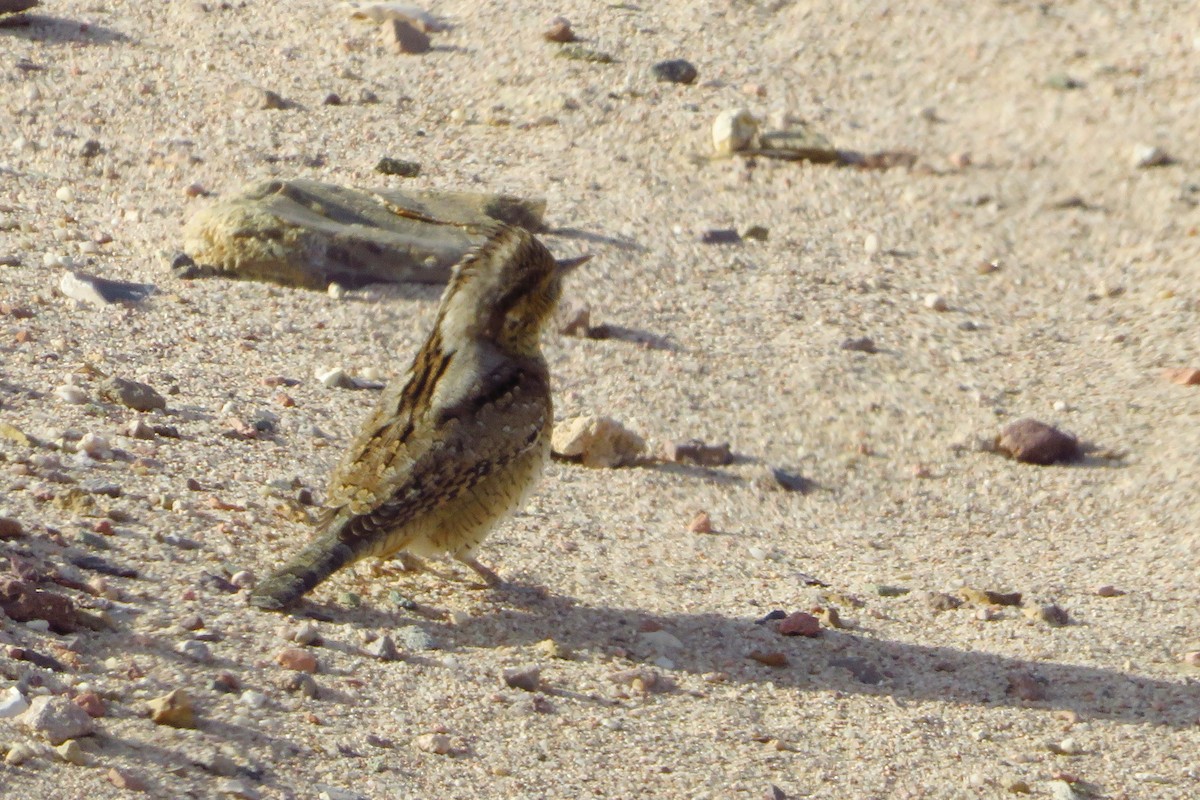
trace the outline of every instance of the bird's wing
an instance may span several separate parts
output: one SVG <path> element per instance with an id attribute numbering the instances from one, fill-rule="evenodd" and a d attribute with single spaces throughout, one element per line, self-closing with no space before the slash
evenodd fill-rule
<path id="1" fill-rule="evenodd" d="M 382 397 L 379 408 L 332 477 L 327 503 L 336 517 L 354 519 L 346 525 L 346 535 L 364 538 L 379 530 L 393 530 L 455 498 L 488 475 L 537 447 L 552 416 L 547 376 L 541 363 L 507 360 L 491 367 L 459 401 L 438 409 L 403 401 L 419 399 L 428 389 L 420 385 L 420 371 L 415 371 L 401 392 Z"/>

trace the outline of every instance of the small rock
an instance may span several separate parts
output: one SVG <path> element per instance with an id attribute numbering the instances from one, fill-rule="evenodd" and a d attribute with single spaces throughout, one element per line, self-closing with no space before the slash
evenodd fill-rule
<path id="1" fill-rule="evenodd" d="M 155 438 L 155 432 L 154 428 L 146 423 L 140 418 L 136 418 L 129 423 L 124 432 L 126 436 L 136 439 L 145 440 L 151 440 Z"/>
<path id="2" fill-rule="evenodd" d="M 390 636 L 384 635 L 366 645 L 363 650 L 372 657 L 384 661 L 394 661 L 399 658 L 399 654 L 395 644 Z"/>
<path id="3" fill-rule="evenodd" d="M 692 533 L 701 534 L 709 534 L 713 532 L 710 516 L 707 512 L 701 511 L 696 514 L 687 526 L 687 530 Z"/>
<path id="4" fill-rule="evenodd" d="M 145 792 L 147 788 L 146 784 L 138 777 L 126 771 L 114 767 L 109 769 L 106 775 L 108 781 L 118 788 L 130 791 Z"/>
<path id="5" fill-rule="evenodd" d="M 293 105 L 280 94 L 272 90 L 250 84 L 244 84 L 236 90 L 236 95 L 247 108 L 254 110 L 287 110 Z"/>
<path id="6" fill-rule="evenodd" d="M 696 67 L 685 59 L 673 59 L 660 62 L 654 65 L 651 70 L 656 79 L 661 82 L 669 82 L 688 85 L 694 83 L 698 75 Z"/>
<path id="7" fill-rule="evenodd" d="M 710 445 L 699 439 L 690 439 L 683 441 L 674 442 L 666 446 L 664 456 L 666 460 L 676 463 L 690 464 L 708 467 L 714 467 L 728 465 L 734 460 L 729 442 Z"/>
<path id="8" fill-rule="evenodd" d="M 642 437 L 624 427 L 621 423 L 609 417 L 599 416 L 588 416 L 569 419 L 554 427 L 552 438 L 553 451 L 559 456 L 577 460 L 588 468 L 612 468 L 636 463 L 645 451 L 645 442 Z"/>
<path id="9" fill-rule="evenodd" d="M 1174 163 L 1174 159 L 1165 151 L 1157 146 L 1145 145 L 1137 145 L 1132 149 L 1131 162 L 1135 168 L 1143 169 L 1169 165 Z"/>
<path id="10" fill-rule="evenodd" d="M 111 454 L 110 444 L 106 438 L 98 434 L 88 432 L 81 437 L 77 444 L 78 449 L 90 457 L 100 460 Z"/>
<path id="11" fill-rule="evenodd" d="M 152 387 L 144 383 L 113 376 L 101 383 L 98 389 L 98 393 L 101 398 L 124 405 L 137 411 L 146 412 L 155 409 L 165 409 L 167 404 L 165 398 Z"/>
<path id="12" fill-rule="evenodd" d="M 75 195 L 73 189 L 68 186 L 64 186 L 57 189 L 55 195 L 57 199 L 65 203 L 69 203 L 75 201 Z"/>
<path id="13" fill-rule="evenodd" d="M 615 62 L 614 57 L 609 53 L 592 49 L 577 43 L 568 43 L 557 51 L 556 55 L 567 59 L 598 64 L 611 64 Z"/>
<path id="14" fill-rule="evenodd" d="M 338 106 L 342 105 L 342 100 L 339 94 L 330 92 L 326 95 L 322 101 L 323 105 L 334 106 Z"/>
<path id="15" fill-rule="evenodd" d="M 243 704 L 252 709 L 261 709 L 267 706 L 269 699 L 265 693 L 249 689 L 242 692 L 239 697 L 240 700 Z"/>
<path id="16" fill-rule="evenodd" d="M 818 637 L 821 633 L 821 628 L 819 620 L 811 614 L 803 612 L 794 612 L 780 622 L 778 628 L 779 633 L 786 636 Z"/>
<path id="17" fill-rule="evenodd" d="M 1072 781 L 1061 779 L 1049 780 L 1047 784 L 1052 800 L 1083 800 L 1087 795 L 1080 792 L 1075 789 Z"/>
<path id="18" fill-rule="evenodd" d="M 105 279 L 85 273 L 68 271 L 64 274 L 59 283 L 59 291 L 66 297 L 96 306 L 105 306 L 120 302 L 136 302 L 146 297 L 155 290 L 153 286 Z"/>
<path id="19" fill-rule="evenodd" d="M 412 741 L 412 745 L 418 749 L 423 751 L 440 755 L 444 755 L 450 753 L 452 748 L 450 737 L 444 734 L 434 733 L 430 733 L 417 736 Z"/>
<path id="20" fill-rule="evenodd" d="M 12 517 L 0 516 L 0 540 L 8 540 L 20 538 L 26 534 L 20 521 Z"/>
<path id="21" fill-rule="evenodd" d="M 924 302 L 925 307 L 935 311 L 942 312 L 947 311 L 949 307 L 945 298 L 938 294 L 934 293 L 925 295 Z"/>
<path id="22" fill-rule="evenodd" d="M 277 662 L 286 669 L 309 673 L 315 673 L 318 668 L 317 658 L 308 651 L 300 648 L 287 648 L 279 653 L 276 657 Z"/>
<path id="23" fill-rule="evenodd" d="M 569 660 L 573 659 L 574 655 L 570 650 L 553 639 L 546 639 L 537 643 L 534 647 L 535 651 L 543 657 L 564 660 Z"/>
<path id="24" fill-rule="evenodd" d="M 1189 651 L 1191 652 L 1184 653 L 1181 659 L 1184 664 L 1194 667 L 1200 667 L 1200 651 Z"/>
<path id="25" fill-rule="evenodd" d="M 186 657 L 201 663 L 210 663 L 213 658 L 212 654 L 208 646 L 203 642 L 195 640 L 185 640 L 176 646 L 176 651 Z"/>
<path id="26" fill-rule="evenodd" d="M 861 352 L 872 354 L 878 353 L 878 349 L 874 341 L 868 337 L 859 337 L 857 338 L 850 338 L 843 341 L 840 346 L 842 350 Z"/>
<path id="27" fill-rule="evenodd" d="M 540 687 L 540 668 L 536 666 L 529 666 L 525 667 L 505 669 L 502 674 L 503 681 L 508 687 L 530 692 L 537 692 Z"/>
<path id="28" fill-rule="evenodd" d="M 409 178 L 419 176 L 421 171 L 421 165 L 417 162 L 387 157 L 382 157 L 375 167 L 375 171 L 381 174 Z"/>
<path id="29" fill-rule="evenodd" d="M 45 620 L 56 633 L 71 633 L 77 630 L 79 626 L 78 614 L 74 604 L 68 597 L 46 590 L 40 589 L 33 584 L 10 577 L 0 579 L 0 608 L 12 619 L 19 622 L 28 622 L 32 620 Z"/>
<path id="30" fill-rule="evenodd" d="M 786 667 L 788 664 L 788 659 L 784 653 L 775 651 L 762 651 L 756 650 L 749 653 L 747 657 L 769 667 L 778 668 Z"/>
<path id="31" fill-rule="evenodd" d="M 714 150 L 718 155 L 728 155 L 749 148 L 753 142 L 758 130 L 758 123 L 747 109 L 730 109 L 720 113 L 714 120 L 711 133 Z"/>
<path id="32" fill-rule="evenodd" d="M 354 2 L 348 4 L 352 17 L 369 20 L 377 23 L 381 23 L 391 19 L 399 19 L 407 22 L 425 32 L 435 32 L 447 30 L 449 26 L 432 14 L 414 6 L 395 2 Z"/>
<path id="33" fill-rule="evenodd" d="M 194 708 L 188 695 L 183 689 L 176 689 L 167 694 L 153 699 L 148 702 L 151 720 L 157 724 L 180 728 L 195 728 Z"/>
<path id="34" fill-rule="evenodd" d="M 899 597 L 907 594 L 912 590 L 907 587 L 904 587 L 880 584 L 873 584 L 870 588 L 873 592 L 881 597 Z"/>
<path id="35" fill-rule="evenodd" d="M 552 19 L 547 23 L 547 27 L 542 35 L 545 40 L 557 43 L 568 43 L 576 41 L 576 36 L 572 29 L 571 24 L 566 18 L 559 16 Z"/>
<path id="36" fill-rule="evenodd" d="M 1111 585 L 1105 585 L 1097 586 L 1094 591 L 1096 595 L 1103 597 L 1117 597 L 1124 596 L 1126 592 Z"/>
<path id="37" fill-rule="evenodd" d="M 243 589 L 250 589 L 254 587 L 256 583 L 256 577 L 254 573 L 248 570 L 239 570 L 230 576 L 230 581 L 233 585 Z"/>
<path id="38" fill-rule="evenodd" d="M 78 706 L 63 696 L 42 696 L 34 697 L 29 708 L 20 718 L 20 724 L 55 745 L 61 744 L 67 740 L 92 735 L 95 731 L 95 724 L 92 718 Z"/>
<path id="39" fill-rule="evenodd" d="M 353 379 L 342 368 L 336 368 L 317 373 L 316 378 L 327 388 L 357 389 L 357 387 Z"/>
<path id="40" fill-rule="evenodd" d="M 89 758 L 80 745 L 75 739 L 69 739 L 56 747 L 55 750 L 58 755 L 64 762 L 79 766 L 83 766 L 89 764 Z"/>
<path id="41" fill-rule="evenodd" d="M 317 625 L 311 621 L 306 621 L 287 633 L 287 638 L 303 646 L 319 645 L 321 641 L 321 637 Z"/>
<path id="42" fill-rule="evenodd" d="M 398 54 L 422 54 L 430 51 L 431 43 L 428 35 L 406 20 L 392 18 L 384 21 L 380 26 L 381 36 L 384 46 L 391 49 Z"/>
<path id="43" fill-rule="evenodd" d="M 1071 621 L 1068 612 L 1056 604 L 1033 605 L 1024 609 L 1025 615 L 1031 619 L 1043 622 L 1053 627 L 1062 627 L 1068 625 Z"/>
<path id="44" fill-rule="evenodd" d="M 319 697 L 320 691 L 319 685 L 310 674 L 303 672 L 288 672 L 280 683 L 281 688 L 290 693 L 298 693 L 310 699 L 315 699 Z"/>
<path id="45" fill-rule="evenodd" d="M 1064 91 L 1079 89 L 1085 86 L 1084 82 L 1063 72 L 1054 72 L 1047 77 L 1046 82 L 1049 87 L 1057 90 Z"/>
<path id="46" fill-rule="evenodd" d="M 89 716 L 93 718 L 97 718 L 105 716 L 106 708 L 102 698 L 95 692 L 91 691 L 85 691 L 75 696 L 72 701 L 84 711 Z"/>
<path id="47" fill-rule="evenodd" d="M 763 241 L 768 241 L 770 232 L 766 226 L 760 225 L 749 225 L 741 231 L 741 236 L 744 240 Z"/>
<path id="48" fill-rule="evenodd" d="M 71 384 L 66 384 L 55 387 L 54 394 L 59 400 L 66 403 L 78 405 L 87 403 L 90 399 L 86 391 L 79 387 Z"/>
<path id="49" fill-rule="evenodd" d="M 1163 373 L 1164 378 L 1172 383 L 1180 385 L 1200 385 L 1200 369 L 1190 368 L 1174 368 L 1165 370 Z"/>
<path id="50" fill-rule="evenodd" d="M 37 753 L 32 746 L 22 743 L 16 743 L 8 751 L 5 757 L 5 763 L 13 766 L 17 766 L 37 756 Z"/>
<path id="51" fill-rule="evenodd" d="M 667 631 L 661 629 L 643 632 L 639 634 L 639 639 L 651 648 L 656 652 L 661 653 L 667 650 L 671 650 L 678 649 L 683 647 L 683 643 L 678 637 Z"/>
<path id="52" fill-rule="evenodd" d="M 1019 461 L 1041 465 L 1073 461 L 1080 457 L 1081 451 L 1078 441 L 1075 437 L 1037 420 L 1026 418 L 1010 424 L 1002 430 L 996 441 L 997 449 Z"/>
<path id="53" fill-rule="evenodd" d="M 863 248 L 864 252 L 868 257 L 873 256 L 879 253 L 881 249 L 880 239 L 878 234 L 872 232 L 867 234 L 864 238 Z"/>
<path id="54" fill-rule="evenodd" d="M 950 164 L 954 169 L 962 170 L 972 165 L 973 161 L 970 152 L 958 151 L 949 155 L 947 159 Z"/>
<path id="55" fill-rule="evenodd" d="M 431 636 L 423 629 L 414 625 L 409 625 L 395 631 L 397 641 L 406 651 L 425 651 L 437 649 L 437 645 Z"/>
<path id="56" fill-rule="evenodd" d="M 1074 738 L 1068 737 L 1058 742 L 1051 742 L 1047 744 L 1047 749 L 1054 754 L 1059 755 L 1073 756 L 1082 754 L 1083 750 Z"/>
<path id="57" fill-rule="evenodd" d="M 30 707 L 28 701 L 17 686 L 11 686 L 0 695 L 0 719 L 8 719 L 16 717 L 22 714 Z"/>

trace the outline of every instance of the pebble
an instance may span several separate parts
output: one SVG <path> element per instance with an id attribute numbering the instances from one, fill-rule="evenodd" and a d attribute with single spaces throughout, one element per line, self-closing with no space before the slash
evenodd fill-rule
<path id="1" fill-rule="evenodd" d="M 334 368 L 329 370 L 316 373 L 317 380 L 327 388 L 333 388 L 352 389 L 356 388 L 354 380 L 341 368 Z"/>
<path id="2" fill-rule="evenodd" d="M 1200 650 L 1196 651 L 1191 651 L 1183 654 L 1181 658 L 1183 663 L 1189 666 L 1200 668 Z"/>
<path id="3" fill-rule="evenodd" d="M 65 203 L 69 203 L 75 201 L 75 194 L 72 188 L 67 186 L 64 186 L 57 189 L 55 195 L 57 199 Z"/>
<path id="4" fill-rule="evenodd" d="M 309 673 L 315 673 L 318 668 L 318 660 L 313 654 L 306 650 L 298 648 L 287 648 L 277 654 L 276 661 L 286 669 Z"/>
<path id="5" fill-rule="evenodd" d="M 71 384 L 65 384 L 59 386 L 54 389 L 54 395 L 61 401 L 70 404 L 84 404 L 89 401 L 89 397 L 86 391 L 79 387 Z"/>
<path id="6" fill-rule="evenodd" d="M 320 693 L 320 687 L 310 674 L 303 672 L 289 672 L 278 682 L 279 686 L 289 693 L 299 693 L 305 697 L 312 699 L 318 698 Z"/>
<path id="7" fill-rule="evenodd" d="M 395 630 L 396 641 L 407 651 L 425 651 L 437 649 L 437 645 L 433 638 L 423 629 L 414 625 L 408 625 Z"/>
<path id="8" fill-rule="evenodd" d="M 214 659 L 209 647 L 203 642 L 191 639 L 179 643 L 176 647 L 177 652 L 195 661 L 202 663 L 209 663 Z"/>
<path id="9" fill-rule="evenodd" d="M 167 404 L 165 398 L 148 384 L 115 376 L 111 376 L 98 386 L 98 395 L 102 398 L 125 406 L 138 411 L 145 412 L 157 409 L 165 409 Z"/>
<path id="10" fill-rule="evenodd" d="M 1175 160 L 1165 151 L 1159 147 L 1148 145 L 1134 145 L 1131 156 L 1131 163 L 1136 168 L 1143 169 L 1169 165 Z"/>
<path id="11" fill-rule="evenodd" d="M 819 620 L 811 614 L 804 612 L 794 612 L 778 623 L 778 629 L 779 633 L 786 636 L 818 637 L 821 633 L 821 628 Z"/>
<path id="12" fill-rule="evenodd" d="M 147 788 L 146 784 L 138 777 L 126 771 L 114 767 L 109 769 L 106 775 L 107 780 L 118 788 L 130 791 L 145 792 Z"/>
<path id="13" fill-rule="evenodd" d="M 1067 611 L 1056 604 L 1039 604 L 1024 608 L 1023 613 L 1032 620 L 1043 622 L 1053 627 L 1062 627 L 1070 624 L 1071 620 Z"/>
<path id="14" fill-rule="evenodd" d="M 106 438 L 98 434 L 90 432 L 83 435 L 79 440 L 77 444 L 78 450 L 85 453 L 90 457 L 100 460 L 111 454 L 110 444 Z"/>
<path id="15" fill-rule="evenodd" d="M 535 666 L 505 669 L 502 674 L 504 684 L 511 688 L 519 689 L 529 692 L 535 692 L 539 690 L 541 684 L 540 673 L 540 668 Z"/>
<path id="16" fill-rule="evenodd" d="M 13 517 L 0 516 L 0 540 L 8 540 L 20 538 L 25 535 L 25 531 L 21 522 Z"/>
<path id="17" fill-rule="evenodd" d="M 1073 436 L 1034 419 L 1026 418 L 1012 423 L 1004 428 L 996 440 L 996 449 L 1021 462 L 1043 465 L 1076 460 L 1082 455 L 1078 440 Z"/>
<path id="18" fill-rule="evenodd" d="M 736 229 L 730 228 L 710 228 L 701 232 L 699 239 L 700 243 L 705 244 L 740 244 L 742 240 L 740 235 Z"/>
<path id="19" fill-rule="evenodd" d="M 868 588 L 880 597 L 899 597 L 909 593 L 911 589 L 904 587 L 880 584 L 873 584 Z"/>
<path id="20" fill-rule="evenodd" d="M 710 516 L 707 512 L 701 511 L 696 514 L 688 524 L 687 529 L 689 532 L 699 534 L 709 534 L 713 532 Z"/>
<path id="21" fill-rule="evenodd" d="M 1046 684 L 1028 671 L 1013 672 L 1008 677 L 1008 693 L 1013 695 L 1024 701 L 1033 702 L 1044 700 L 1046 696 Z"/>
<path id="22" fill-rule="evenodd" d="M 923 597 L 927 606 L 935 611 L 947 611 L 955 609 L 962 605 L 963 601 L 960 599 L 944 592 L 924 592 Z"/>
<path id="23" fill-rule="evenodd" d="M 574 655 L 569 649 L 553 639 L 546 639 L 537 643 L 534 647 L 535 652 L 544 657 L 563 660 L 569 660 L 573 659 Z"/>
<path id="24" fill-rule="evenodd" d="M 30 707 L 28 701 L 18 687 L 14 685 L 8 688 L 0 697 L 0 719 L 7 719 L 16 717 L 25 712 Z"/>
<path id="25" fill-rule="evenodd" d="M 389 48 L 397 54 L 422 54 L 428 52 L 432 46 L 428 35 L 406 20 L 393 18 L 381 22 L 380 35 L 385 47 Z"/>
<path id="26" fill-rule="evenodd" d="M 321 639 L 318 627 L 313 621 L 305 621 L 298 626 L 287 633 L 287 638 L 297 643 L 305 646 L 319 644 Z"/>
<path id="27" fill-rule="evenodd" d="M 813 482 L 798 473 L 776 467 L 770 467 L 771 481 L 769 485 L 787 491 L 805 493 L 809 492 L 814 486 Z"/>
<path id="28" fill-rule="evenodd" d="M 944 297 L 935 293 L 931 293 L 926 295 L 923 302 L 925 307 L 935 311 L 942 312 L 947 311 L 949 307 Z"/>
<path id="29" fill-rule="evenodd" d="M 863 658 L 850 656 L 830 659 L 829 666 L 838 668 L 847 669 L 858 682 L 869 685 L 881 683 L 885 676 L 872 664 Z"/>
<path id="30" fill-rule="evenodd" d="M 266 706 L 270 700 L 264 693 L 253 690 L 244 690 L 240 696 L 240 701 L 245 705 L 253 709 L 260 709 Z"/>
<path id="31" fill-rule="evenodd" d="M 1052 742 L 1047 744 L 1047 749 L 1058 755 L 1064 755 L 1073 756 L 1082 754 L 1083 750 L 1075 739 L 1071 737 L 1067 737 L 1059 742 Z"/>
<path id="32" fill-rule="evenodd" d="M 375 167 L 375 171 L 381 174 L 408 178 L 420 176 L 421 171 L 421 166 L 418 162 L 387 157 L 382 157 Z"/>
<path id="33" fill-rule="evenodd" d="M 384 635 L 366 645 L 363 649 L 371 657 L 384 661 L 394 661 L 399 659 L 399 653 L 393 640 L 390 636 Z"/>
<path id="34" fill-rule="evenodd" d="M 69 739 L 56 747 L 55 750 L 59 757 L 65 762 L 79 766 L 83 766 L 89 764 L 89 758 L 80 745 L 75 739 Z"/>
<path id="35" fill-rule="evenodd" d="M 869 337 L 859 337 L 857 338 L 850 338 L 843 341 L 839 347 L 843 350 L 861 352 L 872 354 L 878 353 L 878 349 L 874 341 Z"/>
<path id="36" fill-rule="evenodd" d="M 609 417 L 593 415 L 568 419 L 554 427 L 552 438 L 552 448 L 555 453 L 566 458 L 578 459 L 582 465 L 592 468 L 612 468 L 636 463 L 645 451 L 645 442 L 642 437 L 626 428 L 619 422 Z"/>
<path id="37" fill-rule="evenodd" d="M 1164 370 L 1163 375 L 1165 379 L 1174 384 L 1187 386 L 1194 385 L 1200 385 L 1200 369 L 1188 368 L 1172 368 Z"/>
<path id="38" fill-rule="evenodd" d="M 434 733 L 430 733 L 417 736 L 412 741 L 412 745 L 416 748 L 423 751 L 440 755 L 444 755 L 450 753 L 452 748 L 450 737 L 444 734 Z"/>
<path id="39" fill-rule="evenodd" d="M 84 691 L 74 697 L 72 701 L 91 717 L 96 718 L 105 716 L 106 712 L 106 707 L 101 697 L 95 691 Z"/>
<path id="40" fill-rule="evenodd" d="M 5 757 L 5 763 L 14 766 L 19 765 L 32 758 L 36 757 L 37 753 L 32 746 L 22 743 L 18 743 L 10 747 Z"/>
<path id="41" fill-rule="evenodd" d="M 548 21 L 546 29 L 542 34 L 543 38 L 547 41 L 558 43 L 568 43 L 576 41 L 576 36 L 572 28 L 569 20 L 561 16 L 557 16 Z"/>
<path id="42" fill-rule="evenodd" d="M 28 709 L 20 718 L 21 725 L 36 733 L 54 745 L 59 745 L 67 740 L 93 734 L 96 730 L 94 721 L 86 712 L 63 696 L 39 696 L 32 700 Z"/>
<path id="43" fill-rule="evenodd" d="M 864 237 L 863 247 L 864 253 L 868 256 L 873 256 L 879 253 L 881 249 L 880 239 L 878 235 L 874 233 L 869 233 Z"/>
<path id="44" fill-rule="evenodd" d="M 1101 597 L 1117 597 L 1124 596 L 1126 592 L 1111 585 L 1105 584 L 1098 587 L 1094 590 L 1095 594 Z"/>
<path id="45" fill-rule="evenodd" d="M 651 68 L 652 73 L 658 81 L 689 85 L 695 82 L 698 72 L 695 66 L 685 59 L 672 59 L 657 63 Z"/>
<path id="46" fill-rule="evenodd" d="M 730 109 L 721 112 L 713 121 L 711 133 L 714 150 L 718 155 L 729 155 L 750 147 L 757 133 L 758 123 L 747 109 Z"/>
<path id="47" fill-rule="evenodd" d="M 148 702 L 150 713 L 150 719 L 157 724 L 180 728 L 195 728 L 195 718 L 193 706 L 187 693 L 181 689 L 175 689 L 167 694 L 153 699 Z"/>
<path id="48" fill-rule="evenodd" d="M 768 241 L 770 233 L 770 229 L 762 225 L 749 225 L 741 231 L 741 237 L 746 240 L 763 241 Z"/>
<path id="49" fill-rule="evenodd" d="M 58 288 L 64 296 L 85 303 L 100 307 L 120 302 L 133 302 L 143 299 L 153 291 L 153 286 L 105 279 L 85 273 L 68 271 L 60 280 Z"/>

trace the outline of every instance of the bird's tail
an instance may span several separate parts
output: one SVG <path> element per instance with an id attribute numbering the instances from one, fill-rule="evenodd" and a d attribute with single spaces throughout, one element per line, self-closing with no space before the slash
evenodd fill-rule
<path id="1" fill-rule="evenodd" d="M 250 604 L 260 609 L 271 611 L 283 611 L 339 569 L 357 560 L 358 556 L 347 542 L 339 535 L 341 526 L 334 526 L 316 538 L 282 568 L 273 574 L 255 588 L 250 597 Z"/>

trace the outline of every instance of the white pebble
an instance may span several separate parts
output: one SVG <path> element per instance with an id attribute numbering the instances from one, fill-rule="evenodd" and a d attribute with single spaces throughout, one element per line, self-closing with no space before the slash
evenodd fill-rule
<path id="1" fill-rule="evenodd" d="M 1138 145 L 1133 148 L 1131 159 L 1132 163 L 1135 168 L 1147 168 L 1165 165 L 1171 163 L 1171 157 L 1163 150 L 1157 146 L 1143 145 Z"/>
<path id="2" fill-rule="evenodd" d="M 256 582 L 256 578 L 253 572 L 246 570 L 242 570 L 233 574 L 229 581 L 240 588 L 253 588 Z"/>
<path id="3" fill-rule="evenodd" d="M 83 404 L 88 402 L 89 398 L 87 393 L 79 387 L 68 384 L 57 387 L 54 391 L 54 395 L 63 402 L 71 404 Z"/>
<path id="4" fill-rule="evenodd" d="M 111 448 L 106 438 L 97 434 L 89 432 L 83 435 L 78 442 L 78 449 L 93 458 L 99 459 Z"/>
<path id="5" fill-rule="evenodd" d="M 757 133 L 758 123 L 747 109 L 731 109 L 722 112 L 715 118 L 712 127 L 712 141 L 715 152 L 724 155 L 747 149 Z"/>
<path id="6" fill-rule="evenodd" d="M 258 709 L 263 708 L 268 702 L 268 697 L 263 693 L 253 690 L 245 690 L 240 696 L 241 702 L 251 708 Z"/>
<path id="7" fill-rule="evenodd" d="M 73 202 L 75 198 L 74 190 L 67 186 L 63 186 L 58 189 L 55 194 L 56 198 L 61 201 L 67 203 Z"/>
<path id="8" fill-rule="evenodd" d="M 925 296 L 924 301 L 924 305 L 928 308 L 939 312 L 946 311 L 949 307 L 945 298 L 938 294 L 934 293 L 930 293 Z"/>
<path id="9" fill-rule="evenodd" d="M 340 300 L 346 295 L 347 291 L 345 287 L 336 282 L 331 282 L 327 288 L 327 293 L 329 297 L 335 300 Z"/>
<path id="10" fill-rule="evenodd" d="M 877 234 L 873 233 L 868 233 L 865 238 L 863 246 L 865 254 L 868 256 L 873 256 L 880 252 L 881 248 L 880 240 Z"/>
<path id="11" fill-rule="evenodd" d="M 303 645 L 309 645 L 314 643 L 320 638 L 319 631 L 316 625 L 310 621 L 305 621 L 291 634 L 290 638 L 297 643 Z"/>
<path id="12" fill-rule="evenodd" d="M 176 647 L 177 652 L 193 660 L 203 663 L 211 662 L 213 657 L 209 647 L 203 642 L 195 640 L 185 640 Z"/>
<path id="13" fill-rule="evenodd" d="M 13 685 L 8 688 L 0 697 L 0 718 L 11 718 L 19 715 L 29 708 L 29 703 L 17 686 Z"/>
<path id="14" fill-rule="evenodd" d="M 52 253 L 48 252 L 43 255 L 42 262 L 45 267 L 60 268 L 64 268 L 68 266 L 69 261 L 64 255 L 57 253 Z"/>

